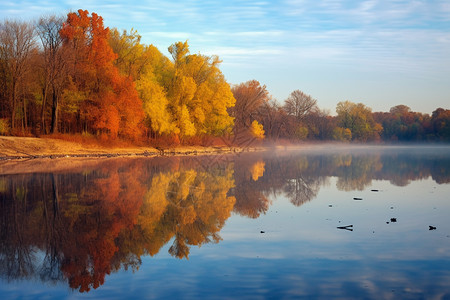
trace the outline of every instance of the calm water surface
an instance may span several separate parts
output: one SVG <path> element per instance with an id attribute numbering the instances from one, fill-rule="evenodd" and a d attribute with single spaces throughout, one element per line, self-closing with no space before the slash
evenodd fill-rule
<path id="1" fill-rule="evenodd" d="M 364 147 L 342 148 L 326 146 L 299 150 L 216 156 L 102 159 L 94 163 L 78 164 L 53 172 L 48 172 L 49 165 L 42 163 L 42 172 L 0 175 L 0 299 L 81 298 L 149 298 L 197 298 L 214 299 L 247 298 L 251 299 L 272 298 L 418 299 L 423 298 L 450 299 L 450 147 Z"/>

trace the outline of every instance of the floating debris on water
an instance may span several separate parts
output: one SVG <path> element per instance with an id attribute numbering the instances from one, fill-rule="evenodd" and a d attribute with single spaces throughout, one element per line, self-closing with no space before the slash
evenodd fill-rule
<path id="1" fill-rule="evenodd" d="M 354 197 L 353 200 L 363 200 L 363 199 L 358 197 Z"/>
<path id="2" fill-rule="evenodd" d="M 436 227 L 435 226 L 431 226 L 430 224 L 429 229 L 430 230 L 436 230 Z"/>
<path id="3" fill-rule="evenodd" d="M 397 222 L 397 219 L 395 218 L 391 218 L 390 221 L 394 223 L 395 222 Z"/>
<path id="4" fill-rule="evenodd" d="M 352 231 L 353 231 L 353 225 L 348 225 L 344 226 L 339 226 L 336 228 L 341 229 Z"/>
<path id="5" fill-rule="evenodd" d="M 375 192 L 379 192 L 379 190 L 377 189 L 373 189 L 370 191 Z"/>
<path id="6" fill-rule="evenodd" d="M 265 231 L 260 231 L 260 233 L 265 233 Z"/>

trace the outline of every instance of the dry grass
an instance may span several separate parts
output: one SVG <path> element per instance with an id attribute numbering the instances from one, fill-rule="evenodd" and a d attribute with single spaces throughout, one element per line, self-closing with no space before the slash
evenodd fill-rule
<path id="1" fill-rule="evenodd" d="M 119 139 L 112 139 L 104 135 L 97 137 L 92 135 L 80 134 L 63 134 L 57 133 L 59 134 L 54 134 L 43 136 L 41 138 L 55 139 L 79 144 L 86 147 L 107 148 L 105 149 L 120 148 L 132 148 L 143 145 L 142 143 L 127 141 Z"/>
<path id="2" fill-rule="evenodd" d="M 22 137 L 0 136 L 0 160 L 6 158 L 25 158 L 76 156 L 88 156 L 92 157 L 105 156 L 117 156 L 156 155 L 160 154 L 169 155 L 186 155 L 209 154 L 229 152 L 235 152 L 237 148 L 227 146 L 221 139 L 213 138 L 203 141 L 204 145 L 174 145 L 174 141 L 165 139 L 160 141 L 162 147 L 157 147 L 150 146 L 150 142 L 139 144 L 121 140 L 99 139 L 91 136 L 75 135 L 60 135 L 51 135 L 38 138 L 32 137 Z"/>
<path id="3" fill-rule="evenodd" d="M 84 154 L 88 155 L 113 153 L 118 154 L 137 153 L 141 153 L 145 151 L 158 152 L 152 147 L 143 147 L 120 141 L 116 141 L 102 140 L 91 137 L 86 137 L 79 135 L 52 135 L 39 138 L 25 137 L 12 137 L 0 136 L 0 157 L 35 156 L 62 155 L 80 155 Z"/>

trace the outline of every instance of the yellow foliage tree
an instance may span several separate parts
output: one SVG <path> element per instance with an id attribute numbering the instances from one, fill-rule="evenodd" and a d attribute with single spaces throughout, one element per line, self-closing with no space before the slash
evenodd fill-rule
<path id="1" fill-rule="evenodd" d="M 160 134 L 169 134 L 176 131 L 167 107 L 168 105 L 168 101 L 165 93 L 162 87 L 152 78 L 152 74 L 148 74 L 141 77 L 141 79 L 137 81 L 136 87 L 140 97 L 143 102 L 143 106 L 147 121 L 153 131 Z"/>
<path id="2" fill-rule="evenodd" d="M 254 120 L 251 125 L 251 132 L 253 136 L 259 139 L 263 139 L 265 131 L 264 133 L 263 125 L 258 123 L 256 120 Z"/>
<path id="3" fill-rule="evenodd" d="M 172 55 L 174 65 L 173 76 L 168 92 L 169 109 L 174 118 L 175 123 L 180 132 L 181 137 L 188 137 L 196 134 L 221 135 L 227 132 L 230 132 L 233 126 L 233 118 L 229 116 L 227 109 L 235 105 L 235 100 L 230 88 L 223 75 L 218 68 L 220 61 L 216 56 L 210 57 L 198 54 L 190 55 L 187 42 L 179 42 L 169 46 L 169 51 Z"/>

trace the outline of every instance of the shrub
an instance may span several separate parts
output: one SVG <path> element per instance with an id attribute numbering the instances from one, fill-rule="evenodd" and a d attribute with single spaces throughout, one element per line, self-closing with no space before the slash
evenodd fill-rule
<path id="1" fill-rule="evenodd" d="M 9 123 L 7 119 L 3 118 L 4 119 L 0 119 L 0 135 L 7 135 L 10 131 Z"/>

